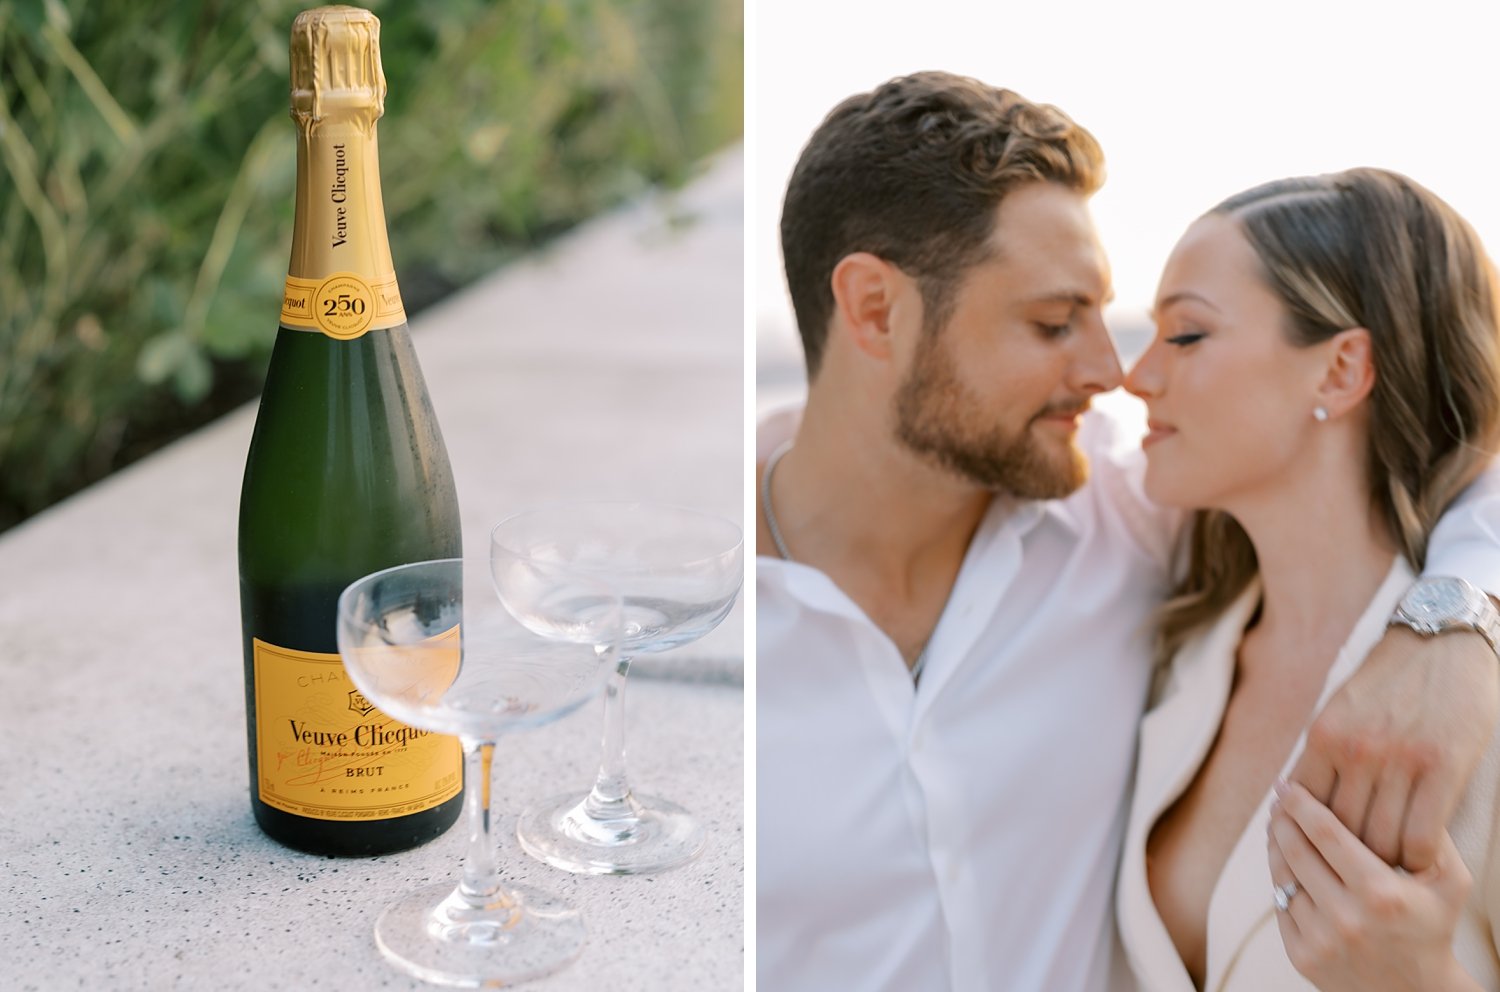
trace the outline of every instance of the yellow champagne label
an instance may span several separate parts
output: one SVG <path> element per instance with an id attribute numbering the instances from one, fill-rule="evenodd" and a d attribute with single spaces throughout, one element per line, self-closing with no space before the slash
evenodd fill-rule
<path id="1" fill-rule="evenodd" d="M 348 678 L 339 655 L 300 651 L 272 645 L 257 638 L 253 642 L 259 794 L 264 803 L 295 815 L 324 820 L 379 820 L 428 810 L 456 796 L 461 791 L 461 749 L 456 738 L 414 728 L 393 719 L 374 707 Z M 417 687 L 446 687 L 457 676 L 460 660 L 457 628 L 435 640 Z"/>

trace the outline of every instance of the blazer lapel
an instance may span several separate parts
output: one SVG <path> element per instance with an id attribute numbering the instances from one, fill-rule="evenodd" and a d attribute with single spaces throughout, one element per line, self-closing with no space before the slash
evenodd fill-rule
<path id="1" fill-rule="evenodd" d="M 1259 602 L 1260 586 L 1255 580 L 1210 629 L 1185 643 L 1175 658 L 1161 700 L 1143 719 L 1137 780 L 1137 801 L 1151 817 L 1145 826 L 1148 831 L 1164 811 L 1182 795 L 1199 771 L 1219 731 L 1232 686 L 1238 645 Z"/>
<path id="2" fill-rule="evenodd" d="M 1160 917 L 1150 892 L 1145 856 L 1149 834 L 1159 818 L 1187 789 L 1204 761 L 1218 731 L 1232 686 L 1237 648 L 1245 627 L 1260 601 L 1258 580 L 1209 628 L 1184 644 L 1173 661 L 1160 703 L 1145 715 L 1141 727 L 1135 792 L 1119 880 L 1117 915 L 1122 941 L 1143 988 L 1158 992 L 1194 992 L 1194 986 Z"/>

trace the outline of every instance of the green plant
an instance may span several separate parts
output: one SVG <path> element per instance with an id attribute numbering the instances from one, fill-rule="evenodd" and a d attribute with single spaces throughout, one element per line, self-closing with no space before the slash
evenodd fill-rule
<path id="1" fill-rule="evenodd" d="M 287 116 L 287 29 L 301 3 L 210 0 L 195 7 L 72 0 L 0 0 L 0 530 L 188 427 L 254 394 L 268 356 L 290 237 L 295 132 Z M 381 129 L 382 174 L 398 274 L 409 313 L 620 199 L 681 178 L 698 158 L 741 133 L 742 14 L 736 0 L 450 0 L 442 4 L 390 0 L 370 5 L 382 19 L 382 54 L 390 92 Z"/>

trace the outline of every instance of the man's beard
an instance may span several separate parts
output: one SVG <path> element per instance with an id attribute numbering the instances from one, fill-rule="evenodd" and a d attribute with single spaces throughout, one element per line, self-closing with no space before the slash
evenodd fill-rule
<path id="1" fill-rule="evenodd" d="M 940 334 L 929 330 L 925 332 L 913 364 L 894 399 L 897 438 L 911 450 L 928 457 L 945 468 L 986 489 L 1026 499 L 1057 499 L 1076 491 L 1088 478 L 1088 463 L 1083 453 L 1070 443 L 1061 450 L 1036 437 L 1031 430 L 1037 418 L 1081 410 L 1087 401 L 1045 407 L 1014 434 L 1007 434 L 1001 426 L 985 422 L 981 406 L 957 377 L 950 357 L 939 341 Z"/>

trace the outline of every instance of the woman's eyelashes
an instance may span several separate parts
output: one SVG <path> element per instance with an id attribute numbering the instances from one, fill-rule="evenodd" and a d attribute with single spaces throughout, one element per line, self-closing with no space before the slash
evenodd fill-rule
<path id="1" fill-rule="evenodd" d="M 1201 331 L 1193 330 L 1187 330 L 1175 334 L 1164 339 L 1167 344 L 1173 345 L 1179 347 L 1185 347 L 1195 343 L 1207 336 L 1206 333 Z"/>

